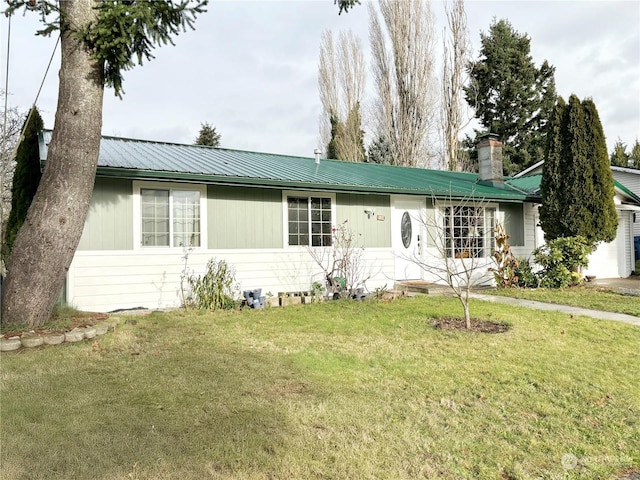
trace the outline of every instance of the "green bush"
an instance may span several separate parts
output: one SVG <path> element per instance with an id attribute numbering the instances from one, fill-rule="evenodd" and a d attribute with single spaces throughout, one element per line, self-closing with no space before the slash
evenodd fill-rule
<path id="1" fill-rule="evenodd" d="M 538 275 L 533 270 L 532 264 L 530 258 L 521 258 L 515 270 L 515 274 L 517 278 L 517 286 L 523 288 L 536 288 L 540 286 L 540 279 Z"/>
<path id="2" fill-rule="evenodd" d="M 206 310 L 231 309 L 235 307 L 234 292 L 237 288 L 234 270 L 223 260 L 217 261 L 214 259 L 210 259 L 207 264 L 207 269 L 204 276 L 198 276 L 190 275 L 187 279 L 191 292 L 187 299 L 185 306 L 195 308 Z"/>
<path id="3" fill-rule="evenodd" d="M 545 245 L 534 250 L 533 254 L 535 263 L 541 266 L 540 279 L 540 286 L 547 288 L 561 288 L 581 284 L 583 280 L 582 269 L 588 265 L 588 255 L 593 252 L 595 246 L 584 237 L 578 236 L 574 237 L 561 237 L 550 241 Z"/>

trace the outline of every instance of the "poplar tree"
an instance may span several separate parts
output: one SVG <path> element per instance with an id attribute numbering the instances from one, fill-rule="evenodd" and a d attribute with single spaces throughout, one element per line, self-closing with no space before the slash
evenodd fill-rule
<path id="1" fill-rule="evenodd" d="M 340 32 L 336 43 L 332 32 L 328 30 L 322 33 L 319 61 L 318 83 L 322 109 L 320 128 L 321 136 L 325 145 L 327 158 L 358 162 L 364 161 L 366 157 L 360 110 L 360 104 L 365 84 L 365 64 L 361 41 L 351 32 Z"/>
<path id="2" fill-rule="evenodd" d="M 594 245 L 601 241 L 610 242 L 616 237 L 618 223 L 614 200 L 614 184 L 606 148 L 605 136 L 594 101 L 587 99 L 581 102 L 576 95 L 572 95 L 567 104 L 560 98 L 554 110 L 549 126 L 547 149 L 541 183 L 542 206 L 540 210 L 540 223 L 547 241 L 562 237 L 583 236 Z"/>

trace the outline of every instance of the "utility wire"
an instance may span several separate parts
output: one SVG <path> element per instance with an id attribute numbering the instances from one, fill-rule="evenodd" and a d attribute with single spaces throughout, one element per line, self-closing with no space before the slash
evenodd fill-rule
<path id="1" fill-rule="evenodd" d="M 6 68 L 5 77 L 5 93 L 3 123 L 3 132 L 2 155 L 0 167 L 0 245 L 4 237 L 4 233 L 2 227 L 2 222 L 4 211 L 2 198 L 4 197 L 5 169 L 9 164 L 9 158 L 6 146 L 7 142 L 7 130 L 9 79 L 9 64 L 11 41 L 11 22 L 12 14 L 8 15 L 7 44 Z M 24 131 L 30 120 L 42 90 L 52 63 L 58 46 L 60 42 L 60 34 L 57 39 L 34 101 L 30 109 L 26 120 L 22 126 L 18 140 L 15 145 L 12 157 L 24 138 Z M 0 266 L 0 275 L 2 272 L 2 266 Z"/>
<path id="2" fill-rule="evenodd" d="M 5 167 L 8 166 L 7 151 L 7 126 L 8 104 L 9 64 L 11 32 L 11 15 L 8 15 L 7 45 L 6 66 L 5 82 L 4 103 L 3 128 L 2 158 L 0 160 L 0 246 L 3 242 L 4 234 L 3 226 L 4 212 L 4 199 Z M 0 264 L 0 276 L 2 273 L 3 267 Z"/>

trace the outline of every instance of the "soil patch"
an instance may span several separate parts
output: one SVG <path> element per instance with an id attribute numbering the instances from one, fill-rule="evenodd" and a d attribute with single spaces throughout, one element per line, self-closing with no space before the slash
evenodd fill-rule
<path id="1" fill-rule="evenodd" d="M 464 318 L 454 317 L 446 317 L 444 318 L 439 318 L 434 321 L 434 324 L 437 329 L 446 330 L 454 330 L 475 332 L 482 333 L 504 333 L 510 329 L 510 325 L 491 321 L 472 318 L 471 321 L 471 328 L 467 330 Z"/>
<path id="2" fill-rule="evenodd" d="M 617 478 L 619 480 L 640 480 L 640 469 L 636 469 L 634 468 L 632 469 L 628 469 L 621 472 Z"/>
<path id="3" fill-rule="evenodd" d="M 62 333 L 70 331 L 77 327 L 79 328 L 83 327 L 92 326 L 101 321 L 108 319 L 109 315 L 104 313 L 90 312 L 76 312 L 67 318 L 65 315 L 64 325 L 59 326 L 55 325 L 58 319 L 53 319 L 52 324 L 46 324 L 42 327 L 38 327 L 32 330 L 37 334 Z M 9 338 L 13 336 L 19 336 L 23 334 L 25 330 L 8 330 L 1 333 L 4 338 Z"/>

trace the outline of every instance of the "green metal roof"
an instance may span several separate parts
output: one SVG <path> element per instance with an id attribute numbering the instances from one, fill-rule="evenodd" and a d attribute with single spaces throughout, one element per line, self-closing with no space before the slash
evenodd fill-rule
<path id="1" fill-rule="evenodd" d="M 520 177 L 507 179 L 507 183 L 512 187 L 527 193 L 532 198 L 540 201 L 540 186 L 542 175 L 540 174 L 534 174 Z M 614 178 L 614 186 L 617 192 L 623 196 L 626 196 L 630 203 L 636 204 L 640 204 L 640 197 L 616 180 Z"/>
<path id="2" fill-rule="evenodd" d="M 510 184 L 514 181 L 508 179 L 503 188 L 479 184 L 477 174 L 402 167 L 322 159 L 318 166 L 313 157 L 300 157 L 217 148 L 129 139 L 104 136 L 101 141 L 97 175 L 124 178 L 207 183 L 340 192 L 423 195 L 457 199 L 472 197 L 489 200 L 509 202 L 520 202 L 532 199 L 527 191 Z M 47 146 L 51 138 L 51 130 L 44 130 L 40 136 L 40 155 L 43 162 L 46 158 Z"/>
<path id="3" fill-rule="evenodd" d="M 540 184 L 542 176 L 540 173 L 533 175 L 507 179 L 506 182 L 513 188 L 517 189 L 530 195 L 538 197 L 539 196 Z"/>

